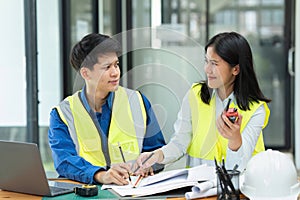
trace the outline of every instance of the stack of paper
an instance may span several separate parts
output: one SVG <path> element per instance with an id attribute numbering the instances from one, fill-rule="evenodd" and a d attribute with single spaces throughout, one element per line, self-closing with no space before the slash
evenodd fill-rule
<path id="1" fill-rule="evenodd" d="M 113 185 L 103 185 L 101 189 L 106 189 L 110 188 L 121 196 L 144 196 L 151 195 L 168 191 L 185 187 L 189 186 L 193 186 L 197 185 L 199 181 L 214 180 L 216 176 L 215 173 L 215 167 L 205 165 L 201 165 L 196 167 L 162 172 L 158 174 L 144 178 L 143 178 L 135 189 L 132 185 L 121 186 Z M 133 183 L 136 181 L 137 177 L 131 177 Z"/>

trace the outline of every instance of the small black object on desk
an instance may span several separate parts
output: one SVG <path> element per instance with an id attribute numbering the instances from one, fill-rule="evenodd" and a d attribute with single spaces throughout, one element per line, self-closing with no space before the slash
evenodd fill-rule
<path id="1" fill-rule="evenodd" d="M 98 195 L 98 187 L 95 185 L 86 184 L 82 185 L 82 187 L 75 187 L 74 189 L 74 193 L 81 196 L 85 197 L 89 197 Z"/>

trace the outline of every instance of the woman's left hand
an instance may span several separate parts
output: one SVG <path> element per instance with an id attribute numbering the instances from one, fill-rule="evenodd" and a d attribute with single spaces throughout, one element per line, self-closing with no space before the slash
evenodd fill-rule
<path id="1" fill-rule="evenodd" d="M 227 118 L 225 114 L 227 112 L 223 111 L 222 115 L 218 117 L 217 122 L 216 120 L 216 125 L 219 132 L 224 138 L 228 139 L 228 147 L 233 151 L 237 151 L 240 147 L 242 144 L 242 139 L 240 131 L 240 128 L 242 120 L 242 115 L 238 114 L 238 116 L 237 120 L 233 123 Z"/>

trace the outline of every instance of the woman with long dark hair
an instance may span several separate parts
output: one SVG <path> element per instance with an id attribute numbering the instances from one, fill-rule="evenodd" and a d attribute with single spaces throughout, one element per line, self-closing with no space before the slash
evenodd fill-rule
<path id="1" fill-rule="evenodd" d="M 187 154 L 187 166 L 194 166 L 206 163 L 210 165 L 214 165 L 214 158 L 219 162 L 225 159 L 227 168 L 232 169 L 234 165 L 238 165 L 240 170 L 244 169 L 251 156 L 257 153 L 265 150 L 263 140 L 262 131 L 268 123 L 270 112 L 267 105 L 271 100 L 264 96 L 259 86 L 254 69 L 251 49 L 246 39 L 241 35 L 235 32 L 224 32 L 216 35 L 210 39 L 205 47 L 205 72 L 207 76 L 206 80 L 202 82 L 193 84 L 190 90 L 184 98 L 177 120 L 174 125 L 175 132 L 170 142 L 161 148 L 155 151 L 151 158 L 143 166 L 142 163 L 151 153 L 144 153 L 138 158 L 137 162 L 142 168 L 146 168 L 155 163 L 161 163 L 165 164 L 173 162 Z M 234 119 L 227 116 L 228 111 L 232 111 Z"/>

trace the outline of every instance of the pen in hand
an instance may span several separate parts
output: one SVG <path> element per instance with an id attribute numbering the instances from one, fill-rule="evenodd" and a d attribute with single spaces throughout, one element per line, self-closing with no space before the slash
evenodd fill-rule
<path id="1" fill-rule="evenodd" d="M 118 145 L 122 158 L 124 163 L 126 163 L 126 161 L 121 147 L 119 142 L 118 141 Z M 130 183 L 131 181 L 131 179 L 129 171 L 128 174 Z"/>
<path id="2" fill-rule="evenodd" d="M 149 157 L 146 158 L 142 163 L 143 166 L 154 154 L 154 152 L 152 152 Z M 138 166 L 134 171 L 133 173 L 136 173 L 140 168 L 140 166 Z"/>

